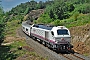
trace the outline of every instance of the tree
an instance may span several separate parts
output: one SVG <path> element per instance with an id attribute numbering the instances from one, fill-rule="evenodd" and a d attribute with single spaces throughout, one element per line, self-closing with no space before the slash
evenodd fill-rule
<path id="1" fill-rule="evenodd" d="M 28 12 L 29 14 L 30 9 L 31 8 L 27 7 L 24 13 L 26 15 Z"/>
<path id="2" fill-rule="evenodd" d="M 55 19 L 55 16 L 52 10 L 50 10 L 50 14 L 49 15 L 52 20 L 52 18 Z"/>
<path id="3" fill-rule="evenodd" d="M 74 7 L 73 3 L 72 3 L 68 0 L 54 0 L 54 3 L 48 7 L 46 7 L 46 13 L 49 13 L 50 18 L 54 18 L 53 17 L 57 19 L 64 20 L 62 19 L 66 19 L 70 17 L 70 14 L 69 13 L 73 11 L 74 11 L 75 7 Z"/>
<path id="4" fill-rule="evenodd" d="M 1 5 L 0 8 L 0 46 L 1 44 L 4 40 L 4 26 L 5 28 L 4 19 L 4 13 Z"/>
<path id="5" fill-rule="evenodd" d="M 45 6 L 43 2 L 41 1 L 39 2 L 40 8 L 41 9 L 45 8 Z"/>

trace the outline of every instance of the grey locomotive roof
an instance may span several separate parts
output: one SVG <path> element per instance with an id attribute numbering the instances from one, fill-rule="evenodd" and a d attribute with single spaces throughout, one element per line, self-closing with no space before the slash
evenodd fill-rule
<path id="1" fill-rule="evenodd" d="M 51 30 L 53 27 L 53 26 L 40 24 L 36 24 L 32 27 L 42 28 L 43 29 Z M 27 21 L 23 22 L 22 21 L 22 25 L 29 27 L 32 25 L 27 24 Z"/>
<path id="2" fill-rule="evenodd" d="M 54 27 L 52 26 L 43 25 L 41 24 L 42 25 L 36 24 L 38 25 L 34 25 L 34 27 L 45 29 L 50 30 Z"/>

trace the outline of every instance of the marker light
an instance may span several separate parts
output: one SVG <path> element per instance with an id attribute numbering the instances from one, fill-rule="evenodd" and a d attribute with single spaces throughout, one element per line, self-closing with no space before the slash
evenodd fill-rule
<path id="1" fill-rule="evenodd" d="M 60 28 L 63 29 L 63 27 Z"/>
<path id="2" fill-rule="evenodd" d="M 65 27 L 61 26 L 59 26 L 57 27 L 63 29 Z"/>

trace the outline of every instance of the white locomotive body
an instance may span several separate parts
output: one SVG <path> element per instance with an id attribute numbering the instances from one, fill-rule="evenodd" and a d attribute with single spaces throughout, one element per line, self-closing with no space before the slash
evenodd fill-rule
<path id="1" fill-rule="evenodd" d="M 48 46 L 48 47 L 58 51 L 66 51 L 71 50 L 72 46 L 70 43 L 71 40 L 70 37 L 71 39 L 70 32 L 65 26 L 50 26 L 39 24 L 28 25 L 24 22 L 23 24 L 22 22 L 22 30 L 28 35 L 36 40 L 37 40 L 42 43 L 46 46 Z"/>

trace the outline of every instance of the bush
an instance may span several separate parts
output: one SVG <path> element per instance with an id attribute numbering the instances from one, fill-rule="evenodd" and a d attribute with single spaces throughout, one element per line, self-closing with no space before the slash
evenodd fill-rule
<path id="1" fill-rule="evenodd" d="M 4 40 L 4 24 L 0 24 L 0 46 L 1 44 Z"/>
<path id="2" fill-rule="evenodd" d="M 76 11 L 79 11 L 77 12 L 81 13 L 85 14 L 90 13 L 90 4 L 85 3 L 87 4 L 82 4 L 77 6 Z"/>
<path id="3" fill-rule="evenodd" d="M 4 19 L 5 21 L 4 13 L 2 7 L 0 5 L 0 46 L 4 39 L 4 30 L 5 24 Z"/>

